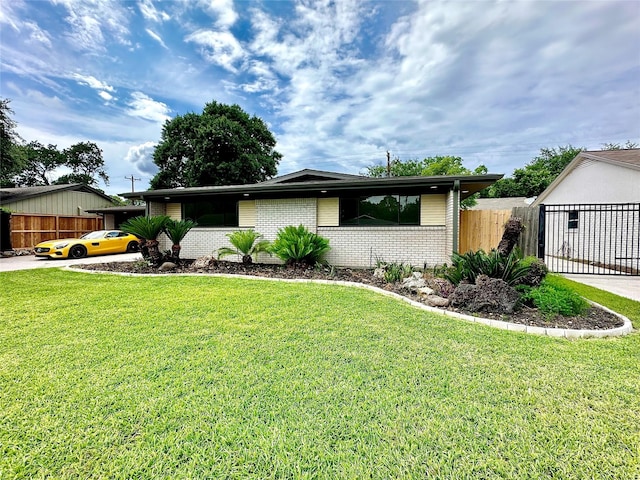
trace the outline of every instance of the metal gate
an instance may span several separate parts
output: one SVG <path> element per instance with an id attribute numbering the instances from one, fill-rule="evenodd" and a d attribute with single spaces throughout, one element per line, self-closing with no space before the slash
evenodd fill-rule
<path id="1" fill-rule="evenodd" d="M 631 204 L 578 204 L 540 205 L 538 236 L 538 257 L 543 259 L 551 271 L 561 273 L 613 275 L 640 275 L 640 204 Z"/>

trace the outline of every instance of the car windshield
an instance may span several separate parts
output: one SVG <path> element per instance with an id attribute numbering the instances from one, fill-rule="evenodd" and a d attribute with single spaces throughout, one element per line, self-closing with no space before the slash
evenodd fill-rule
<path id="1" fill-rule="evenodd" d="M 105 231 L 93 231 L 95 232 L 90 232 L 85 234 L 80 237 L 82 239 L 92 239 L 103 238 L 105 234 Z"/>

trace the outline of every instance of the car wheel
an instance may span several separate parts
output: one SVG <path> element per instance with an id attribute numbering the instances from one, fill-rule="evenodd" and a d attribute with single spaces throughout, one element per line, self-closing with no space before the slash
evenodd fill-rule
<path id="1" fill-rule="evenodd" d="M 69 257 L 72 258 L 77 259 L 82 258 L 86 256 L 87 252 L 85 247 L 81 245 L 73 245 L 69 251 Z"/>
<path id="2" fill-rule="evenodd" d="M 129 253 L 135 253 L 139 251 L 139 243 L 135 241 L 131 241 L 127 246 L 126 252 Z"/>

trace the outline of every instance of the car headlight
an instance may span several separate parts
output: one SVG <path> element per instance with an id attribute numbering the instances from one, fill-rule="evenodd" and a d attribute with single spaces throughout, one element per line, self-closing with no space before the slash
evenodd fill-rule
<path id="1" fill-rule="evenodd" d="M 54 249 L 61 249 L 65 248 L 68 244 L 69 243 L 62 243 L 54 245 Z"/>

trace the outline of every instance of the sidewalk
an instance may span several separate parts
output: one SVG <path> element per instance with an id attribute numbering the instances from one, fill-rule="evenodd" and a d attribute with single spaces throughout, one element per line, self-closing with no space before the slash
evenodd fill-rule
<path id="1" fill-rule="evenodd" d="M 640 276 L 614 275 L 600 275 L 578 274 L 560 274 L 565 278 L 591 286 L 603 290 L 640 302 Z"/>

